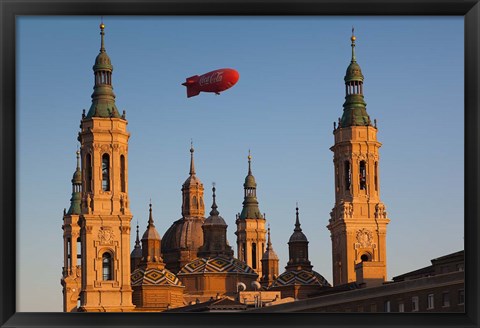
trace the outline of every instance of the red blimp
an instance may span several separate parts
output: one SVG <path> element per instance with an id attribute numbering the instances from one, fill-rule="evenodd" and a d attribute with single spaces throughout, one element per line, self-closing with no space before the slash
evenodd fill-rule
<path id="1" fill-rule="evenodd" d="M 219 93 L 228 89 L 235 85 L 239 78 L 239 74 L 236 70 L 228 68 L 224 68 L 209 72 L 200 76 L 197 75 L 187 78 L 185 83 L 181 84 L 187 87 L 187 97 L 192 97 L 197 95 L 201 92 L 212 92 L 218 95 Z"/>

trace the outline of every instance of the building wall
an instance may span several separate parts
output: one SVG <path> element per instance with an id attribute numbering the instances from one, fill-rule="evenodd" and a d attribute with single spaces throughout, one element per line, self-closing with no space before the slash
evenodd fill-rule
<path id="1" fill-rule="evenodd" d="M 464 301 L 465 297 L 460 295 L 465 294 L 464 279 L 464 271 L 455 272 L 394 283 L 387 283 L 381 286 L 368 288 L 364 288 L 322 296 L 319 296 L 296 302 L 274 306 L 262 309 L 254 310 L 258 312 L 401 312 L 398 305 L 404 303 L 404 312 L 464 312 Z M 428 303 L 429 295 L 433 295 L 433 307 L 429 308 Z M 413 298 L 418 298 L 418 309 L 413 309 Z M 449 298 L 449 305 L 444 300 L 447 294 Z"/>

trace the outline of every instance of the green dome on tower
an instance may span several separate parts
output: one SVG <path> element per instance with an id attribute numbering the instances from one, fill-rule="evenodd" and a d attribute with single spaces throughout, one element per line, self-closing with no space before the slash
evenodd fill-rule
<path id="1" fill-rule="evenodd" d="M 92 96 L 92 102 L 86 118 L 98 117 L 107 118 L 113 117 L 114 118 L 122 118 L 115 104 L 115 96 L 112 85 L 112 76 L 113 66 L 111 65 L 111 61 L 105 49 L 104 42 L 104 31 L 105 25 L 100 23 L 101 45 L 100 51 L 96 58 L 93 68 L 95 78 L 94 89 Z"/>
<path id="2" fill-rule="evenodd" d="M 361 70 L 360 65 L 356 62 L 355 51 L 355 42 L 356 38 L 353 32 L 355 31 L 352 29 L 351 45 L 352 49 L 352 56 L 351 61 L 346 71 L 346 74 L 344 78 L 346 95 L 344 104 L 343 105 L 343 114 L 340 122 L 339 127 L 360 126 L 370 126 L 371 124 L 370 118 L 366 110 L 366 102 L 364 101 L 363 86 L 364 77 Z"/>

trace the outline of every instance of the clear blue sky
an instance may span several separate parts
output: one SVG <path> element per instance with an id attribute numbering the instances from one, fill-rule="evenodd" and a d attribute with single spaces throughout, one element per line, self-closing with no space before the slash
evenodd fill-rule
<path id="1" fill-rule="evenodd" d="M 387 237 L 388 278 L 431 264 L 430 259 L 463 249 L 464 209 L 464 104 L 463 17 L 106 17 L 106 48 L 114 66 L 113 83 L 118 110 L 126 110 L 131 136 L 129 147 L 129 191 L 134 226 L 138 219 L 143 233 L 148 217 L 148 202 L 152 198 L 154 219 L 160 235 L 181 215 L 181 185 L 188 176 L 190 139 L 194 141 L 197 176 L 204 182 L 206 207 L 211 207 L 211 183 L 216 181 L 218 209 L 228 224 L 228 238 L 236 253 L 235 216 L 242 208 L 244 179 L 247 173 L 248 148 L 253 152 L 252 169 L 258 184 L 257 194 L 260 206 L 271 226 L 273 246 L 280 258 L 280 271 L 284 269 L 288 255 L 287 241 L 294 228 L 295 202 L 299 203 L 301 225 L 310 241 L 310 258 L 315 270 L 331 282 L 331 242 L 327 224 L 334 201 L 333 154 L 329 149 L 333 144 L 333 122 L 341 116 L 344 99 L 344 76 L 351 57 L 350 38 L 353 24 L 357 35 L 356 56 L 365 77 L 364 91 L 369 117 L 377 119 L 379 129 L 381 194 L 390 219 Z M 69 207 L 71 179 L 76 163 L 77 136 L 82 110 L 89 108 L 93 89 L 93 64 L 100 47 L 99 17 L 19 17 L 17 25 L 17 278 L 17 311 L 62 311 L 62 210 Z M 183 83 L 186 77 L 225 67 L 235 68 L 241 75 L 237 85 L 218 96 L 204 93 L 187 99 Z"/>

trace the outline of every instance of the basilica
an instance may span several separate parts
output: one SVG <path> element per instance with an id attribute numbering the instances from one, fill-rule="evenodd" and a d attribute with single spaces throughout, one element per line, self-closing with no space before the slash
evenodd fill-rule
<path id="1" fill-rule="evenodd" d="M 248 155 L 248 169 L 243 186 L 244 192 L 243 209 L 235 218 L 236 251 L 227 240 L 227 221 L 221 215 L 216 199 L 216 187 L 206 191 L 195 169 L 193 144 L 190 149 L 190 169 L 181 189 L 182 195 L 181 215 L 163 234 L 156 230 L 154 208 L 149 203 L 147 229 L 141 234 L 137 223 L 135 232 L 131 228 L 132 217 L 128 187 L 128 145 L 130 133 L 127 129 L 126 112 L 118 112 L 112 85 L 113 67 L 105 46 L 105 24 L 100 25 L 101 46 L 93 67 L 94 87 L 90 109 L 82 114 L 78 138 L 77 165 L 72 180 L 72 192 L 69 208 L 63 211 L 63 226 L 64 263 L 61 280 L 64 312 L 144 312 L 175 311 L 201 304 L 241 309 L 249 302 L 276 304 L 288 301 L 294 302 L 353 283 L 380 286 L 386 281 L 386 227 L 389 222 L 385 206 L 380 199 L 379 160 L 376 121 L 370 121 L 363 95 L 363 75 L 355 55 L 355 35 L 351 37 L 352 57 L 345 76 L 345 99 L 342 116 L 334 126 L 334 143 L 332 147 L 335 178 L 335 201 L 327 227 L 331 233 L 332 249 L 332 284 L 314 270 L 309 258 L 309 240 L 302 230 L 299 206 L 291 223 L 293 230 L 288 241 L 276 241 L 288 245 L 289 257 L 284 270 L 279 271 L 279 259 L 273 248 L 270 229 L 260 209 L 256 193 L 257 186 L 252 167 L 252 156 Z M 205 209 L 204 192 L 211 193 L 213 202 Z M 131 236 L 136 233 L 134 248 L 130 247 Z"/>

